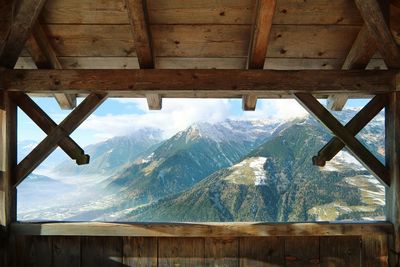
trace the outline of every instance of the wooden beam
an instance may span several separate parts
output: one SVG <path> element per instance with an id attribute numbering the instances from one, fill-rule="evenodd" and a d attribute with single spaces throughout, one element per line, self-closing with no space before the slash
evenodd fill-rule
<path id="1" fill-rule="evenodd" d="M 0 228 L 7 230 L 12 222 L 16 222 L 16 190 L 12 187 L 15 175 L 15 167 L 17 163 L 17 109 L 15 104 L 11 100 L 6 93 L 0 91 L 0 94 L 4 94 L 3 97 L 4 104 L 2 105 L 5 109 L 0 109 Z"/>
<path id="2" fill-rule="evenodd" d="M 42 27 L 38 21 L 32 28 L 32 33 L 26 44 L 26 48 L 27 48 L 32 58 L 36 65 L 40 69 L 62 69 L 62 66 L 59 60 Z M 76 107 L 76 95 L 58 94 L 57 92 L 54 96 L 62 109 L 72 109 Z"/>
<path id="3" fill-rule="evenodd" d="M 263 69 L 268 48 L 270 32 L 271 32 L 273 17 L 275 12 L 276 4 L 276 0 L 257 0 L 255 7 L 255 19 L 253 25 L 251 38 L 249 46 L 247 65 L 247 69 Z M 242 99 L 242 106 L 243 110 L 248 111 L 254 111 L 256 107 L 257 99 L 257 95 L 244 95 Z"/>
<path id="4" fill-rule="evenodd" d="M 317 119 L 336 136 L 344 143 L 352 155 L 384 185 L 389 187 L 390 183 L 389 174 L 385 166 L 368 150 L 326 109 L 318 101 L 315 97 L 310 94 L 304 93 L 295 93 L 294 95 L 297 101 Z"/>
<path id="5" fill-rule="evenodd" d="M 399 163 L 400 159 L 400 92 L 397 92 L 389 94 L 389 101 L 385 110 L 386 114 L 385 127 L 385 146 L 386 164 L 389 170 L 391 185 L 386 194 L 386 215 L 388 220 L 393 223 L 394 229 L 393 235 L 389 240 L 390 252 L 389 256 L 390 266 L 399 266 L 400 242 L 400 167 Z"/>
<path id="6" fill-rule="evenodd" d="M 134 38 L 135 46 L 140 68 L 145 69 L 151 69 L 155 67 L 154 60 L 154 55 L 152 47 L 152 39 L 149 25 L 148 21 L 148 17 L 146 4 L 146 0 L 125 0 L 125 4 L 127 8 L 129 16 L 133 38 Z"/>
<path id="7" fill-rule="evenodd" d="M 31 29 L 36 21 L 44 5 L 45 0 L 21 0 L 19 1 L 9 1 L 14 3 L 13 8 L 12 6 L 13 12 L 11 22 L 7 31 L 6 29 L 6 38 L 0 38 L 4 40 L 0 49 L 0 66 L 11 69 L 14 68 L 20 54 L 23 49 L 31 31 Z"/>
<path id="8" fill-rule="evenodd" d="M 55 128 L 51 132 L 39 145 L 32 150 L 30 154 L 25 157 L 18 165 L 16 171 L 16 181 L 14 185 L 15 187 L 23 181 L 36 167 L 40 165 L 43 161 L 56 147 L 59 142 L 67 137 L 102 103 L 106 98 L 106 94 L 98 94 L 92 93 L 76 108 Z"/>
<path id="9" fill-rule="evenodd" d="M 81 236 L 134 236 L 147 237 L 151 236 L 158 237 L 228 237 L 263 236 L 332 236 L 355 235 L 386 235 L 392 233 L 392 225 L 386 222 L 368 223 L 286 223 L 282 224 L 276 223 L 169 223 L 165 224 L 159 223 L 149 223 L 145 224 L 135 223 L 107 223 L 89 222 L 87 223 L 13 223 L 11 230 L 13 234 L 20 235 Z"/>
<path id="10" fill-rule="evenodd" d="M 382 7 L 378 1 L 379 0 L 354 0 L 362 16 L 370 34 L 375 38 L 378 49 L 380 53 L 383 57 L 386 63 L 389 68 L 400 68 L 400 48 L 397 43 L 390 30 L 390 28 L 387 23 L 386 15 L 382 9 Z M 383 3 L 388 5 L 387 0 Z"/>
<path id="11" fill-rule="evenodd" d="M 354 136 L 366 126 L 385 106 L 387 102 L 387 95 L 377 95 L 365 106 L 346 124 L 345 128 Z M 338 137 L 334 137 L 318 152 L 317 156 L 313 157 L 313 161 L 314 165 L 321 166 L 325 166 L 326 162 L 331 160 L 337 153 L 345 147 L 342 141 Z"/>
<path id="12" fill-rule="evenodd" d="M 150 94 L 146 94 L 147 101 L 149 109 L 152 110 L 161 110 L 162 108 L 162 99 L 159 94 L 154 94 L 148 93 Z"/>
<path id="13" fill-rule="evenodd" d="M 360 70 L 365 69 L 373 56 L 376 52 L 377 48 L 375 39 L 369 32 L 367 26 L 364 25 L 360 31 L 348 54 L 342 67 L 343 70 L 347 70 L 354 69 Z M 344 94 L 339 95 L 332 95 L 328 98 L 327 103 L 328 109 L 335 111 L 341 111 L 344 107 L 347 101 L 348 96 Z"/>
<path id="14" fill-rule="evenodd" d="M 307 92 L 325 96 L 331 94 L 338 93 L 370 95 L 395 91 L 395 79 L 397 74 L 397 70 L 361 70 L 353 70 L 349 71 L 335 70 L 276 71 L 268 70 L 188 70 L 161 70 L 157 69 L 149 70 L 85 70 L 6 70 L 0 74 L 0 87 L 10 91 L 18 91 L 41 94 L 66 93 L 87 94 L 93 92 L 99 92 L 108 93 L 112 96 L 144 97 L 149 93 L 155 93 L 167 97 L 181 97 L 214 98 L 222 97 L 239 98 L 247 94 L 255 94 L 258 98 L 290 96 L 293 92 Z"/>
<path id="15" fill-rule="evenodd" d="M 32 120 L 34 122 L 48 135 L 56 128 L 57 128 L 57 124 L 27 95 L 22 93 L 13 93 L 11 96 L 13 100 Z M 88 164 L 89 162 L 90 156 L 85 154 L 83 149 L 74 141 L 70 137 L 66 137 L 60 141 L 58 145 L 63 149 L 65 153 L 75 160 L 78 165 Z"/>

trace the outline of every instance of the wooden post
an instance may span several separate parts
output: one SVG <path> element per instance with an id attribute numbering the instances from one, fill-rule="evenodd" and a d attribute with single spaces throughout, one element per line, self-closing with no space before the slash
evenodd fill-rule
<path id="1" fill-rule="evenodd" d="M 394 224 L 394 234 L 389 239 L 389 266 L 399 266 L 400 240 L 400 167 L 399 162 L 400 158 L 400 92 L 389 93 L 389 99 L 388 104 L 385 110 L 386 114 L 385 128 L 386 134 L 385 147 L 386 145 L 386 164 L 389 170 L 391 182 L 390 187 L 387 189 L 386 194 L 387 219 Z"/>
<path id="2" fill-rule="evenodd" d="M 13 187 L 13 180 L 15 177 L 15 169 L 17 161 L 17 109 L 15 104 L 9 99 L 8 94 L 1 92 L 3 102 L 0 106 L 0 225 L 3 230 L 7 231 L 10 224 L 16 220 L 16 191 Z"/>

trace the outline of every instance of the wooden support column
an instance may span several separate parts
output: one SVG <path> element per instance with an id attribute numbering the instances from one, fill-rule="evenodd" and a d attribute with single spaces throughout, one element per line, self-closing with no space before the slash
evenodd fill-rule
<path id="1" fill-rule="evenodd" d="M 391 184 L 386 193 L 386 204 L 387 210 L 386 214 L 389 221 L 393 223 L 394 228 L 394 232 L 389 241 L 389 262 L 391 267 L 399 266 L 400 248 L 400 163 L 399 165 L 400 157 L 400 92 L 389 93 L 389 101 L 385 110 L 386 114 L 385 128 L 386 132 L 385 136 L 386 140 L 385 144 L 386 164 L 389 170 Z"/>
<path id="2" fill-rule="evenodd" d="M 16 105 L 12 102 L 4 91 L 0 91 L 0 102 L 2 102 L 0 105 L 0 226 L 3 230 L 7 230 L 11 223 L 16 221 L 16 190 L 12 186 L 15 175 L 15 170 L 17 162 L 17 110 Z"/>
<path id="3" fill-rule="evenodd" d="M 36 65 L 40 69 L 62 69 L 62 65 L 58 59 L 56 54 L 43 29 L 39 22 L 36 22 L 32 29 L 32 33 L 27 42 L 26 46 L 32 58 Z M 76 107 L 76 95 L 56 93 L 54 95 L 58 103 L 62 109 L 72 109 Z"/>
<path id="4" fill-rule="evenodd" d="M 255 8 L 255 18 L 252 30 L 252 33 L 249 47 L 247 63 L 247 69 L 264 69 L 265 59 L 268 50 L 269 38 L 272 26 L 273 18 L 275 11 L 276 4 L 276 0 L 257 0 Z M 257 95 L 251 94 L 253 95 L 243 95 L 242 100 L 242 106 L 243 110 L 248 111 L 254 111 L 256 108 L 257 99 Z"/>

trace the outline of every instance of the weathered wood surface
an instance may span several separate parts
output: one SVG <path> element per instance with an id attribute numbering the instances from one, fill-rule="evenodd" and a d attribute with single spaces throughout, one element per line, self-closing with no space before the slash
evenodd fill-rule
<path id="1" fill-rule="evenodd" d="M 249 93 L 255 94 L 259 97 L 288 96 L 295 92 L 304 92 L 316 94 L 342 93 L 367 95 L 394 91 L 397 71 L 358 71 L 354 70 L 350 71 L 332 70 L 320 71 L 314 70 L 292 71 L 248 70 L 6 70 L 1 74 L 4 88 L 11 91 L 21 91 L 33 93 L 51 94 L 56 92 L 73 93 L 108 92 L 110 96 L 127 95 L 134 97 L 143 97 L 148 93 L 155 93 L 160 94 L 164 97 L 209 97 L 213 98 L 224 97 L 237 98 Z"/>
<path id="2" fill-rule="evenodd" d="M 3 35 L 0 39 L 0 66 L 7 68 L 13 68 L 15 65 L 21 52 L 22 51 L 31 31 L 31 29 L 36 21 L 44 5 L 46 0 L 23 0 L 19 1 L 8 1 L 14 4 L 7 4 L 3 6 L 4 3 L 2 1 L 2 7 L 0 10 L 0 17 L 5 17 L 9 18 L 8 25 L 8 29 L 4 30 L 2 28 L 1 32 Z"/>
<path id="3" fill-rule="evenodd" d="M 160 238 L 138 237 L 80 237 L 72 236 L 68 237 L 52 236 L 18 236 L 16 244 L 11 243 L 9 249 L 15 253 L 15 260 L 6 265 L 10 267 L 29 266 L 39 267 L 44 266 L 94 266 L 98 267 L 109 266 L 138 266 L 142 267 L 173 266 L 227 266 L 231 267 L 264 266 L 275 266 L 300 267 L 315 266 L 376 267 L 387 266 L 387 257 L 388 249 L 385 235 L 363 235 L 365 236 L 285 237 L 257 237 L 235 238 L 231 237 L 209 238 L 200 237 L 194 238 Z"/>
<path id="4" fill-rule="evenodd" d="M 160 95 L 159 94 L 149 93 L 147 94 L 146 95 L 147 102 L 148 104 L 149 110 L 161 110 L 162 106 L 162 99 Z"/>
<path id="5" fill-rule="evenodd" d="M 131 26 L 131 30 L 133 37 L 135 45 L 136 52 L 139 62 L 140 68 L 145 69 L 149 69 L 154 68 L 154 56 L 152 46 L 152 38 L 148 21 L 147 6 L 145 0 L 127 0 L 125 1 L 129 16 Z"/>
<path id="6" fill-rule="evenodd" d="M 195 223 L 159 224 L 155 223 L 143 224 L 133 224 L 101 223 L 89 222 L 87 223 L 17 223 L 12 224 L 11 229 L 12 233 L 19 235 L 50 235 L 73 236 L 85 235 L 90 236 L 137 236 L 170 237 L 227 237 L 262 236 L 333 236 L 352 235 L 375 234 L 388 234 L 392 233 L 392 225 L 389 223 L 343 223 L 303 223 L 281 224 L 255 223 Z"/>
<path id="7" fill-rule="evenodd" d="M 388 187 L 390 184 L 389 170 L 357 139 L 327 110 L 318 101 L 315 97 L 310 94 L 299 93 L 295 93 L 294 96 L 303 107 L 319 121 L 337 137 L 344 143 L 352 155 L 384 185 Z"/>
<path id="8" fill-rule="evenodd" d="M 398 266 L 399 262 L 398 254 L 400 251 L 400 180 L 400 167 L 399 163 L 400 147 L 400 117 L 399 119 L 400 111 L 400 92 L 389 94 L 389 101 L 387 106 L 385 109 L 386 114 L 385 129 L 385 144 L 386 164 L 389 169 L 391 182 L 391 186 L 387 191 L 386 199 L 387 203 L 387 208 L 386 215 L 389 221 L 393 223 L 394 227 L 394 232 L 390 239 L 390 266 Z"/>

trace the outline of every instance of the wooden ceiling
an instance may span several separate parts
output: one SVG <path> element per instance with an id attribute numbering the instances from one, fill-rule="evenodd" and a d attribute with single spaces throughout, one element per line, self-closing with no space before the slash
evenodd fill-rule
<path id="1" fill-rule="evenodd" d="M 168 69 L 205 69 L 209 68 L 226 69 L 245 69 L 246 65 L 253 25 L 256 14 L 255 0 L 147 0 L 148 21 L 155 60 L 155 68 Z M 62 68 L 69 69 L 138 69 L 139 65 L 127 8 L 125 0 L 48 0 L 40 16 L 41 27 Z M 277 0 L 264 68 L 285 70 L 302 69 L 341 69 L 346 58 L 364 23 L 354 0 Z M 391 12 L 391 31 L 400 44 L 400 9 L 392 5 Z M 25 48 L 15 68 L 34 69 L 36 66 L 29 53 Z M 368 67 L 384 69 L 385 65 L 379 54 L 375 54 Z"/>

